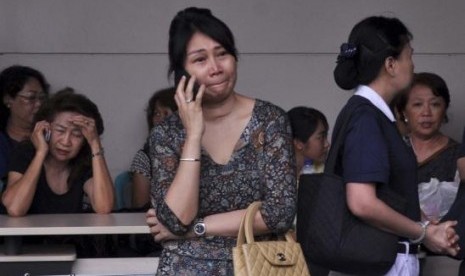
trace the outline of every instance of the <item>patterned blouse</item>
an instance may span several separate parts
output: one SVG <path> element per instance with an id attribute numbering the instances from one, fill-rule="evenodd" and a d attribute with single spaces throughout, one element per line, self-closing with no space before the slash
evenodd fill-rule
<path id="1" fill-rule="evenodd" d="M 138 150 L 133 160 L 129 169 L 129 172 L 133 173 L 137 173 L 141 174 L 146 177 L 146 178 L 151 179 L 151 167 L 148 149 L 148 145 L 146 143 L 142 149 Z"/>
<path id="2" fill-rule="evenodd" d="M 261 213 L 266 226 L 274 233 L 282 233 L 290 228 L 296 211 L 296 194 L 295 163 L 290 126 L 285 111 L 267 102 L 256 100 L 251 118 L 240 137 L 229 162 L 224 165 L 215 163 L 203 148 L 201 152 L 201 168 L 198 219 L 212 214 L 223 213 L 246 208 L 251 202 L 259 200 L 263 202 Z M 175 234 L 182 235 L 189 231 L 193 225 L 183 225 L 166 204 L 164 198 L 176 172 L 185 137 L 185 132 L 177 112 L 154 129 L 149 138 L 152 173 L 157 176 L 152 182 L 151 195 L 158 219 Z M 159 275 L 232 275 L 232 249 L 237 241 L 235 237 L 211 236 L 191 239 L 169 241 L 165 242 L 158 270 Z"/>

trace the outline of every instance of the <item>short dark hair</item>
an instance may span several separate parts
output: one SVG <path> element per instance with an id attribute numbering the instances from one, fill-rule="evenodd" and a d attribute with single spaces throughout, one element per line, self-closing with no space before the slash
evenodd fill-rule
<path id="1" fill-rule="evenodd" d="M 432 90 L 433 95 L 443 98 L 446 105 L 446 112 L 449 107 L 450 103 L 450 95 L 448 87 L 444 79 L 438 75 L 433 73 L 427 72 L 423 72 L 414 74 L 413 80 L 409 90 L 404 93 L 400 94 L 398 100 L 397 98 L 396 107 L 402 120 L 405 120 L 403 113 L 405 111 L 409 97 L 411 88 L 417 85 L 422 85 L 427 87 Z M 446 113 L 444 119 L 447 124 L 448 121 L 448 117 Z"/>
<path id="2" fill-rule="evenodd" d="M 31 79 L 36 79 L 40 84 L 45 94 L 49 95 L 48 94 L 49 89 L 49 85 L 46 80 L 42 73 L 37 70 L 30 67 L 19 65 L 13 65 L 3 70 L 0 74 L 0 93 L 1 97 L 0 110 L 0 131 L 5 130 L 8 119 L 10 115 L 10 110 L 4 105 L 3 98 L 7 95 L 13 98 L 15 98 L 19 92 L 23 89 L 26 83 Z"/>
<path id="3" fill-rule="evenodd" d="M 329 126 L 326 118 L 324 114 L 318 110 L 313 108 L 300 106 L 293 108 L 287 112 L 290 121 L 293 137 L 293 138 L 298 140 L 304 143 L 314 134 L 318 126 L 318 123 L 321 122 L 328 131 Z"/>
<path id="4" fill-rule="evenodd" d="M 85 95 L 76 93 L 74 89 L 69 87 L 66 87 L 56 93 L 47 101 L 43 104 L 35 116 L 35 122 L 45 120 L 49 122 L 53 121 L 55 117 L 58 113 L 65 112 L 74 112 L 94 119 L 96 126 L 98 134 L 101 135 L 104 130 L 103 120 L 97 106 L 87 97 Z"/>
<path id="5" fill-rule="evenodd" d="M 391 57 L 398 58 L 405 46 L 412 40 L 413 36 L 407 28 L 399 19 L 380 16 L 373 16 L 365 19 L 355 25 L 349 36 L 348 43 L 353 51 L 351 55 L 345 55 L 342 48 L 338 58 L 337 66 L 334 71 L 334 77 L 336 82 L 339 87 L 345 90 L 350 90 L 362 84 L 366 85 L 375 80 L 384 64 L 386 58 Z"/>
<path id="6" fill-rule="evenodd" d="M 162 89 L 157 91 L 153 94 L 149 100 L 148 105 L 146 111 L 146 118 L 149 131 L 154 127 L 153 121 L 153 117 L 155 110 L 155 106 L 158 102 L 161 106 L 170 108 L 173 112 L 177 110 L 178 108 L 174 99 L 174 97 L 176 89 L 175 87 L 170 87 L 168 88 Z"/>
<path id="7" fill-rule="evenodd" d="M 172 20 L 169 31 L 169 59 L 170 63 L 169 68 L 168 75 L 171 75 L 175 71 L 184 69 L 184 66 L 186 58 L 186 52 L 187 46 L 194 33 L 199 32 L 209 37 L 217 42 L 224 47 L 227 52 L 233 56 L 237 60 L 238 56 L 233 34 L 227 25 L 222 21 L 213 15 L 209 9 L 192 7 L 190 7 L 178 12 L 176 16 Z"/>
<path id="8" fill-rule="evenodd" d="M 36 114 L 34 120 L 36 122 L 44 120 L 52 122 L 59 113 L 66 112 L 74 112 L 94 119 L 97 131 L 100 136 L 104 130 L 103 120 L 96 104 L 92 102 L 89 98 L 82 94 L 76 93 L 73 88 L 68 87 L 59 91 L 49 98 L 50 99 L 44 103 Z M 71 171 L 68 181 L 68 183 L 72 183 L 76 179 L 83 173 L 85 172 L 86 168 L 90 167 L 92 155 L 91 149 L 89 143 L 84 143 L 84 144 L 77 156 L 72 160 L 70 161 Z"/>

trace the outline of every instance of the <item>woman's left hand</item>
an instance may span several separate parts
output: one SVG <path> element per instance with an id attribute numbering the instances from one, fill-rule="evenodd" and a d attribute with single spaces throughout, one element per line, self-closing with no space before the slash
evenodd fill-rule
<path id="1" fill-rule="evenodd" d="M 96 127 L 95 120 L 92 118 L 81 115 L 76 115 L 78 116 L 73 116 L 71 119 L 71 123 L 79 127 L 80 127 L 82 133 L 85 138 L 91 147 L 95 143 L 99 144 L 99 136 Z"/>
<path id="2" fill-rule="evenodd" d="M 177 236 L 172 233 L 158 220 L 156 216 L 155 209 L 152 208 L 147 211 L 146 216 L 146 222 L 150 229 L 150 232 L 153 236 L 155 241 L 157 242 L 161 242 L 169 240 L 182 239 L 182 237 L 181 236 Z"/>

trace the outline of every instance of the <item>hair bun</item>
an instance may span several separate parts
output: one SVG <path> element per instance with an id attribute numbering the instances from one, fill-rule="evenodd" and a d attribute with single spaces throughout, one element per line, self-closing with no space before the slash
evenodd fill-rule
<path id="1" fill-rule="evenodd" d="M 189 7 L 179 12 L 180 15 L 188 16 L 191 15 L 198 15 L 200 14 L 205 15 L 212 16 L 212 13 L 210 9 L 204 8 L 193 7 Z"/>
<path id="2" fill-rule="evenodd" d="M 358 53 L 358 48 L 355 44 L 351 43 L 343 43 L 340 47 L 340 52 L 337 58 L 337 65 L 334 71 L 334 76 L 336 84 L 342 89 L 347 90 L 351 90 L 355 88 L 359 84 L 358 75 L 355 59 Z"/>
<path id="3" fill-rule="evenodd" d="M 356 45 L 351 43 L 343 43 L 340 47 L 340 52 L 338 56 L 338 62 L 340 62 L 340 60 L 351 59 L 352 59 L 357 55 L 358 51 L 358 49 Z"/>

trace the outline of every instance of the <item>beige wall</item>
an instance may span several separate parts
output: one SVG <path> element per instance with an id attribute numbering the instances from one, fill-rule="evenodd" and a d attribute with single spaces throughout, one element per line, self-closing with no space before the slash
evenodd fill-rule
<path id="1" fill-rule="evenodd" d="M 417 71 L 433 71 L 444 77 L 451 91 L 450 123 L 444 127 L 444 132 L 459 140 L 465 121 L 465 95 L 464 91 L 465 69 L 465 1 L 404 0 L 382 1 L 365 0 L 339 1 L 310 1 L 252 0 L 218 1 L 82 0 L 78 1 L 66 0 L 16 1 L 0 0 L 0 69 L 16 63 L 27 65 L 42 70 L 55 90 L 69 85 L 86 94 L 99 105 L 105 121 L 104 142 L 110 168 L 113 175 L 127 168 L 136 150 L 141 147 L 147 134 L 143 112 L 147 101 L 154 90 L 170 85 L 166 76 L 167 64 L 167 34 L 170 21 L 179 9 L 192 5 L 208 7 L 233 29 L 240 53 L 238 91 L 270 101 L 286 109 L 296 105 L 307 105 L 323 110 L 332 125 L 339 110 L 351 94 L 338 89 L 333 81 L 332 74 L 339 45 L 345 41 L 351 28 L 356 22 L 369 15 L 397 16 L 406 23 L 414 35 L 415 61 Z"/>

